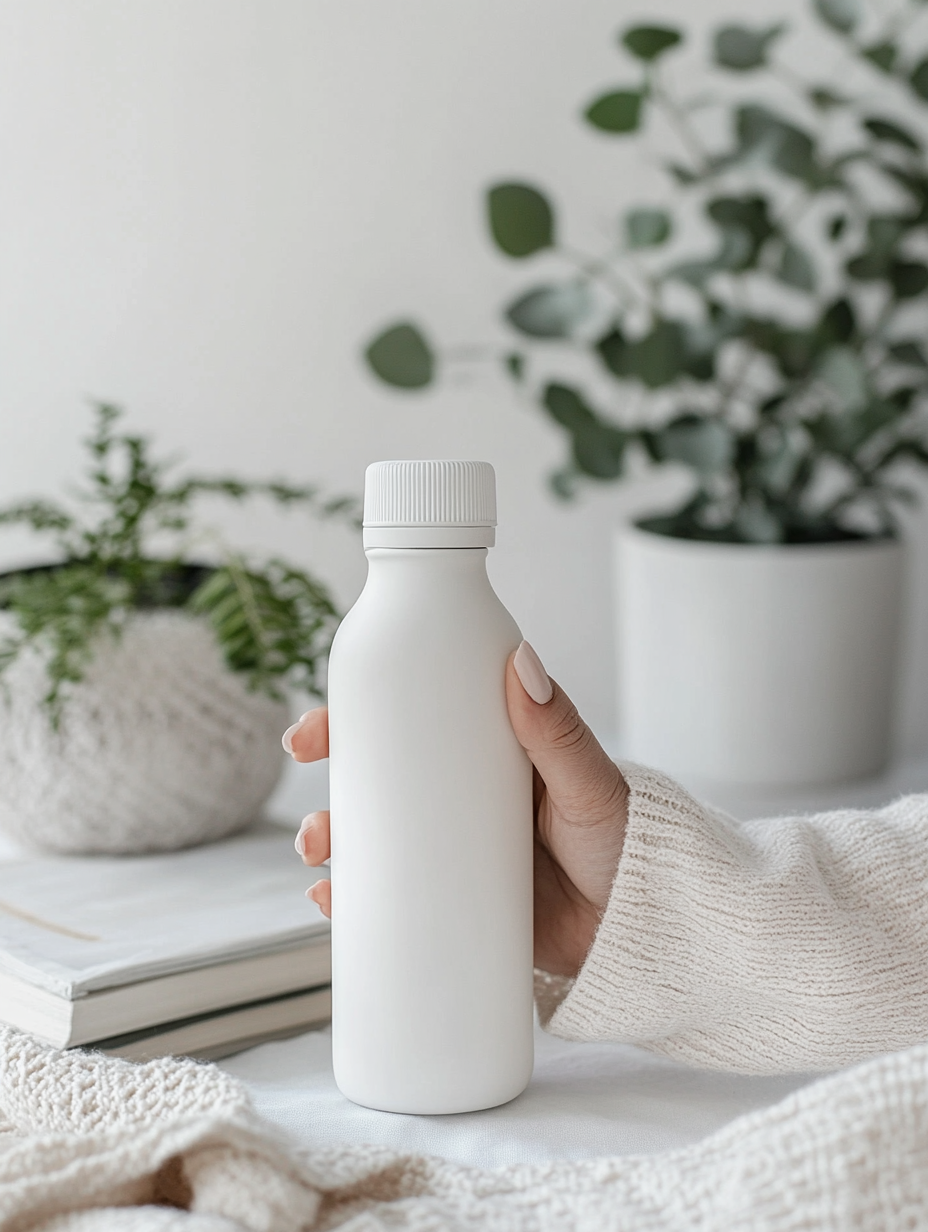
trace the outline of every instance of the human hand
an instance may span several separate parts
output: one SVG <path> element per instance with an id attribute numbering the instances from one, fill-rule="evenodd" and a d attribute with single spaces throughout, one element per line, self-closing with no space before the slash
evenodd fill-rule
<path id="1" fill-rule="evenodd" d="M 576 976 L 594 937 L 610 891 L 623 846 L 626 821 L 627 785 L 619 770 L 609 759 L 564 692 L 550 680 L 531 646 L 524 641 L 506 665 L 506 687 L 509 715 L 516 735 L 534 764 L 535 876 L 535 964 L 554 974 Z M 326 707 L 309 711 L 283 735 L 284 748 L 299 762 L 312 762 L 328 756 L 328 719 Z M 296 839 L 296 848 L 306 864 L 319 867 L 330 855 L 329 812 L 324 810 L 305 817 Z M 316 882 L 307 893 L 326 915 L 331 916 L 331 888 L 328 879 Z"/>

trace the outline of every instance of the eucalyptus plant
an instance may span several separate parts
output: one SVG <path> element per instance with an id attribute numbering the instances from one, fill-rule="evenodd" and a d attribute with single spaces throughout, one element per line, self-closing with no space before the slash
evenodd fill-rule
<path id="1" fill-rule="evenodd" d="M 632 25 L 618 36 L 632 78 L 588 101 L 582 117 L 595 131 L 617 141 L 638 140 L 667 176 L 666 198 L 626 210 L 605 253 L 586 255 L 563 243 L 552 197 L 534 183 L 498 182 L 485 195 L 489 232 L 499 252 L 526 264 L 538 256 L 563 273 L 527 284 L 503 309 L 515 341 L 497 356 L 514 382 L 565 432 L 568 461 L 550 478 L 555 494 L 570 499 L 583 481 L 619 481 L 636 458 L 688 467 L 693 483 L 684 505 L 647 525 L 677 537 L 757 543 L 812 542 L 895 533 L 899 503 L 913 498 L 902 464 L 928 465 L 928 350 L 925 345 L 928 292 L 928 58 L 918 22 L 927 10 L 923 0 L 870 11 L 861 0 L 815 0 L 812 11 L 839 54 L 835 81 L 806 78 L 782 52 L 787 25 L 726 24 L 711 32 L 710 94 L 688 95 L 673 85 L 673 60 L 686 35 L 671 26 Z M 442 352 L 414 321 L 400 321 L 380 333 L 365 350 L 368 364 L 381 380 L 402 389 L 423 389 L 454 359 L 452 349 Z M 562 362 L 568 374 L 551 379 Z"/>
<path id="2" fill-rule="evenodd" d="M 239 502 L 258 495 L 281 505 L 302 507 L 321 518 L 340 517 L 359 525 L 359 502 L 349 497 L 326 499 L 317 488 L 278 481 L 250 481 L 235 477 L 170 476 L 174 464 L 153 458 L 149 441 L 143 436 L 117 431 L 120 408 L 97 403 L 94 428 L 86 443 L 88 454 L 87 474 L 73 507 L 45 499 L 28 500 L 0 509 L 0 524 L 22 525 L 51 538 L 57 563 L 0 575 L 0 605 L 12 615 L 12 629 L 0 642 L 0 676 L 30 646 L 45 654 L 48 678 L 47 706 L 57 726 L 68 686 L 82 679 L 102 637 L 118 637 L 129 614 L 138 609 L 183 608 L 209 621 L 229 668 L 244 675 L 250 687 L 279 698 L 284 684 L 321 696 L 321 673 L 339 615 L 325 584 L 291 563 L 274 558 L 258 563 L 231 551 L 215 566 L 188 561 L 195 540 L 192 523 L 195 502 L 206 495 Z"/>

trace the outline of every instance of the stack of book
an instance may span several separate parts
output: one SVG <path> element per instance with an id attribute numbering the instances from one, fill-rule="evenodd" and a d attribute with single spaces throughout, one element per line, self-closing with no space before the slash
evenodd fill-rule
<path id="1" fill-rule="evenodd" d="M 213 1059 L 266 1040 L 292 1035 L 326 1022 L 331 1012 L 329 923 L 304 895 L 307 873 L 294 853 L 292 833 L 264 823 L 228 840 L 180 852 L 132 857 L 20 857 L 0 862 L 0 1020 L 37 1036 L 57 1047 L 89 1046 L 138 1060 L 173 1053 Z"/>

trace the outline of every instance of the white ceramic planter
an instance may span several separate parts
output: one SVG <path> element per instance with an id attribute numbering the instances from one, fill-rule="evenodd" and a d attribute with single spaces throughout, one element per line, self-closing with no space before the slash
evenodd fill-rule
<path id="1" fill-rule="evenodd" d="M 617 549 L 620 726 L 623 750 L 630 758 L 677 774 L 721 783 L 782 786 L 836 782 L 875 774 L 889 758 L 901 606 L 904 551 L 898 542 L 884 541 L 801 546 L 761 546 L 688 542 L 629 527 L 619 531 Z"/>

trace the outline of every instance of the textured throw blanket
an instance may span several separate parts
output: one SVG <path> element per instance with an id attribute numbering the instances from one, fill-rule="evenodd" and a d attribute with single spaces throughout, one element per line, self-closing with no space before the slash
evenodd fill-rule
<path id="1" fill-rule="evenodd" d="M 510 1167 L 483 1171 L 379 1149 L 332 1145 L 310 1152 L 296 1150 L 256 1117 L 243 1086 L 216 1067 L 178 1059 L 137 1065 L 91 1053 L 54 1051 L 15 1031 L 0 1028 L 0 1230 L 12 1232 L 291 1232 L 303 1229 L 397 1230 L 478 1229 L 508 1232 L 577 1229 L 623 1232 L 783 1232 L 795 1229 L 890 1232 L 928 1228 L 928 1044 L 886 1056 L 806 1087 L 775 1107 L 741 1118 L 696 1146 L 660 1155 Z"/>

